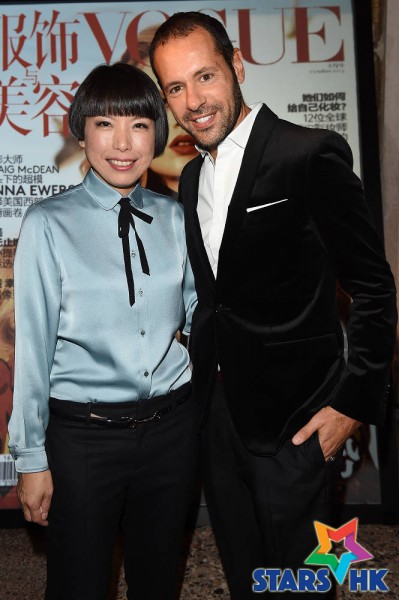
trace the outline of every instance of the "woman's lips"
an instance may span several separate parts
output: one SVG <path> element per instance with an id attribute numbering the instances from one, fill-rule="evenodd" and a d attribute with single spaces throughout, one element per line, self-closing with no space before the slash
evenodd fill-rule
<path id="1" fill-rule="evenodd" d="M 112 159 L 108 159 L 108 162 L 110 165 L 114 170 L 122 172 L 130 170 L 135 163 L 135 161 L 133 160 Z"/>
<path id="2" fill-rule="evenodd" d="M 195 144 L 194 140 L 191 136 L 187 135 L 180 135 L 175 137 L 169 145 L 169 148 L 177 154 L 186 155 L 197 154 L 197 151 L 194 144 Z"/>

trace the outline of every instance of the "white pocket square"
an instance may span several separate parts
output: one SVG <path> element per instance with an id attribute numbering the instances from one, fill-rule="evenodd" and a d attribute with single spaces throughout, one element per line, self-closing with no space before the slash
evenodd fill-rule
<path id="1" fill-rule="evenodd" d="M 268 203 L 261 205 L 256 206 L 247 208 L 246 211 L 249 212 L 255 211 L 266 207 L 273 206 L 273 205 L 287 201 L 288 201 L 288 198 L 283 198 L 285 199 L 282 199 Z"/>

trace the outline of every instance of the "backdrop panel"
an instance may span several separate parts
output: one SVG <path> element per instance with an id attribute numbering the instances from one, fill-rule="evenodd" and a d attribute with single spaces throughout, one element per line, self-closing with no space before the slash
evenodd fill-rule
<path id="1" fill-rule="evenodd" d="M 0 3 L 1 24 L 0 125 L 0 486 L 0 508 L 18 507 L 15 491 L 16 474 L 7 443 L 7 425 L 12 405 L 13 355 L 13 260 L 22 218 L 27 207 L 42 197 L 51 195 L 79 182 L 87 167 L 83 153 L 68 133 L 67 110 L 78 86 L 88 72 L 97 64 L 126 60 L 150 72 L 146 51 L 155 30 L 169 15 L 181 10 L 200 10 L 219 18 L 224 24 L 234 44 L 241 48 L 246 69 L 243 91 L 247 103 L 265 101 L 279 116 L 307 127 L 321 127 L 337 131 L 347 139 L 353 151 L 355 172 L 362 177 L 362 157 L 359 126 L 357 66 L 354 30 L 354 14 L 351 0 L 256 0 L 209 0 L 202 2 L 184 0 L 167 2 L 63 2 L 38 4 L 15 2 Z M 347 504 L 379 505 L 381 501 L 377 433 L 374 427 L 364 427 L 346 443 L 345 466 L 341 475 L 341 493 Z M 157 158 L 146 178 L 148 187 L 175 196 L 180 169 L 195 153 L 171 119 L 171 135 L 163 162 Z M 348 299 L 338 292 L 344 324 Z"/>

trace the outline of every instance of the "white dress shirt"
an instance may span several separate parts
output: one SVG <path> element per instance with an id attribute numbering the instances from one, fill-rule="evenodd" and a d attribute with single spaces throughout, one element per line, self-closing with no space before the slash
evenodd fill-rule
<path id="1" fill-rule="evenodd" d="M 219 253 L 229 206 L 236 183 L 244 152 L 256 117 L 263 103 L 257 103 L 250 106 L 251 111 L 245 118 L 226 138 L 218 147 L 216 161 L 208 152 L 198 148 L 204 158 L 200 173 L 197 210 L 204 243 L 211 267 L 216 279 Z"/>

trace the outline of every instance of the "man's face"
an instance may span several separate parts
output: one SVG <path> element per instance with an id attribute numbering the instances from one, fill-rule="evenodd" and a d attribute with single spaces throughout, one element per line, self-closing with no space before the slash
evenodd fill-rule
<path id="1" fill-rule="evenodd" d="M 236 80 L 222 55 L 216 52 L 215 44 L 210 34 L 202 28 L 198 28 L 186 37 L 173 39 L 157 48 L 154 57 L 154 62 L 167 102 L 177 121 L 195 140 L 200 147 L 210 151 L 215 158 L 217 151 L 217 147 L 242 120 L 246 115 L 246 108 L 243 103 L 239 83 L 243 82 L 245 74 L 240 51 L 235 49 L 233 64 Z"/>

